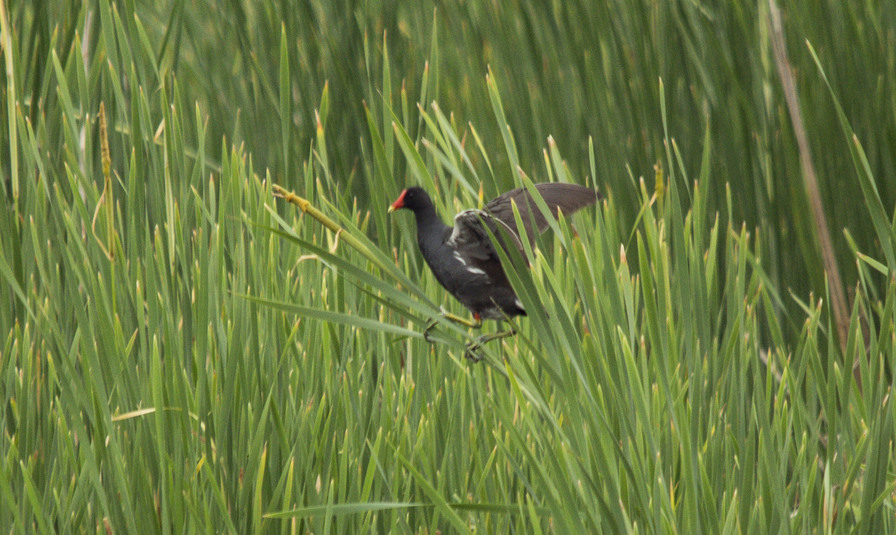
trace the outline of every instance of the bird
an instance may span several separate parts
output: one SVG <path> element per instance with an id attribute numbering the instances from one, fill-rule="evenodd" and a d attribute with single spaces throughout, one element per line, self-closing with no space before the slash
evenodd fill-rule
<path id="1" fill-rule="evenodd" d="M 527 238 L 533 245 L 535 237 L 549 226 L 549 222 L 525 186 L 504 193 L 490 201 L 481 209 L 464 210 L 455 216 L 453 227 L 446 225 L 439 217 L 431 197 L 424 189 L 415 186 L 404 189 L 388 209 L 389 213 L 402 209 L 409 209 L 415 216 L 418 247 L 425 261 L 438 282 L 456 299 L 472 313 L 473 321 L 442 310 L 441 316 L 474 329 L 481 327 L 483 319 L 502 320 L 527 315 L 522 303 L 512 288 L 490 235 L 495 236 L 496 240 L 509 256 L 513 245 L 522 255 L 523 245 L 512 206 L 516 205 Z M 538 183 L 533 186 L 555 218 L 560 211 L 566 216 L 595 203 L 600 196 L 594 189 L 570 183 Z M 464 356 L 475 362 L 481 359 L 477 352 L 480 346 L 490 341 L 515 335 L 513 328 L 479 337 L 467 346 Z M 432 320 L 423 331 L 423 338 L 431 343 L 429 332 L 439 320 Z"/>

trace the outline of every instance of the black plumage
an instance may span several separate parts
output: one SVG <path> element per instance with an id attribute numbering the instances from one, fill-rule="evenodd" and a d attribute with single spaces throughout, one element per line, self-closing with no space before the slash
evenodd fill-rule
<path id="1" fill-rule="evenodd" d="M 477 323 L 482 319 L 500 319 L 527 314 L 513 290 L 484 224 L 507 250 L 509 243 L 523 251 L 512 207 L 515 202 L 527 235 L 531 241 L 550 225 L 526 188 L 518 188 L 505 193 L 492 200 L 481 210 L 465 210 L 454 218 L 454 227 L 447 226 L 437 215 L 434 204 L 426 191 L 417 186 L 404 190 L 388 210 L 409 209 L 415 214 L 418 246 L 424 259 L 440 284 L 472 313 Z M 534 185 L 551 213 L 555 216 L 561 211 L 567 216 L 584 207 L 594 204 L 599 196 L 596 191 L 579 185 L 560 183 L 542 183 Z"/>

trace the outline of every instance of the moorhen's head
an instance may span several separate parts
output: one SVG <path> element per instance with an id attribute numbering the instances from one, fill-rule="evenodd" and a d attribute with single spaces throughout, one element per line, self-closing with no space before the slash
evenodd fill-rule
<path id="1" fill-rule="evenodd" d="M 416 213 L 420 210 L 433 206 L 432 202 L 426 191 L 419 187 L 412 187 L 403 190 L 399 197 L 390 207 L 388 211 L 392 212 L 399 209 L 406 208 Z"/>

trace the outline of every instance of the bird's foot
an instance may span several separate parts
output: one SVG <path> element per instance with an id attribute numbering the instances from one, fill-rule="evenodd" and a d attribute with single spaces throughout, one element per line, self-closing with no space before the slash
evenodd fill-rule
<path id="1" fill-rule="evenodd" d="M 439 317 L 443 318 L 455 323 L 467 326 L 467 327 L 477 329 L 482 326 L 481 318 L 478 314 L 474 314 L 474 319 L 470 320 L 456 315 L 450 312 L 443 307 L 440 306 L 440 312 Z M 434 340 L 429 336 L 429 332 L 439 323 L 439 318 L 434 318 L 429 321 L 422 334 L 424 340 L 430 343 L 434 343 Z"/>
<path id="2" fill-rule="evenodd" d="M 513 328 L 508 330 L 479 336 L 473 341 L 467 344 L 465 347 L 464 357 L 474 363 L 482 360 L 483 356 L 479 352 L 480 348 L 485 344 L 491 341 L 516 335 L 516 332 Z"/>
<path id="3" fill-rule="evenodd" d="M 429 336 L 429 332 L 437 325 L 438 321 L 437 319 L 432 319 L 427 325 L 422 334 L 425 341 L 432 344 L 436 342 Z"/>
<path id="4" fill-rule="evenodd" d="M 468 360 L 474 363 L 480 362 L 484 358 L 478 351 L 482 345 L 479 341 L 475 341 L 467 344 L 465 348 L 464 357 Z"/>
<path id="5" fill-rule="evenodd" d="M 436 341 L 429 336 L 429 332 L 438 324 L 439 320 L 438 318 L 434 318 L 429 321 L 423 332 L 422 336 L 426 342 L 432 344 Z M 444 308 L 445 307 L 440 306 L 440 312 L 439 316 L 445 318 L 446 317 L 450 319 L 454 316 Z"/>

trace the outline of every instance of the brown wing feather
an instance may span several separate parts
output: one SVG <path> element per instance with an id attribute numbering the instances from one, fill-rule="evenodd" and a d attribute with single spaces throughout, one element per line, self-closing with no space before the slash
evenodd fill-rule
<path id="1" fill-rule="evenodd" d="M 478 210 L 467 210 L 458 214 L 455 218 L 455 226 L 447 242 L 452 247 L 466 257 L 481 261 L 486 260 L 498 260 L 498 256 L 494 251 L 491 240 L 483 225 L 488 225 L 490 232 L 498 238 L 499 242 L 503 244 L 505 239 L 522 251 L 522 246 L 515 231 L 515 227 L 511 228 L 507 223 L 486 212 Z"/>
<path id="2" fill-rule="evenodd" d="M 537 234 L 543 232 L 549 225 L 548 221 L 526 188 L 517 188 L 503 194 L 489 202 L 485 208 L 487 212 L 505 224 L 516 236 L 520 234 L 517 228 L 513 212 L 513 202 L 517 205 L 526 233 L 532 243 Z M 578 185 L 562 183 L 541 183 L 534 186 L 555 218 L 561 210 L 566 217 L 580 209 L 595 203 L 598 197 L 597 192 L 593 189 Z"/>

